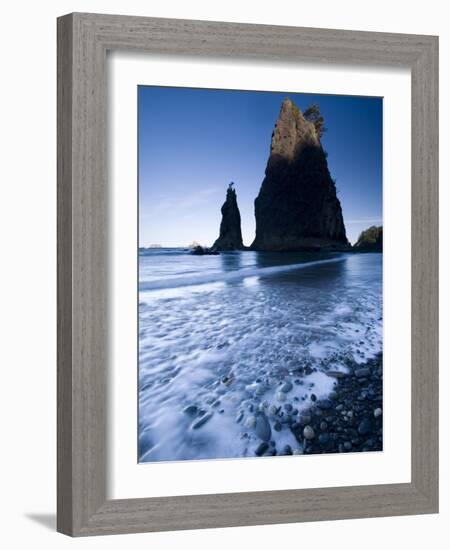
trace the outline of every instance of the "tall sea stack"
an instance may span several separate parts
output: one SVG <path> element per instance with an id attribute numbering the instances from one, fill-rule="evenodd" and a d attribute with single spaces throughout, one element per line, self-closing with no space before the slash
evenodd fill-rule
<path id="1" fill-rule="evenodd" d="M 329 171 L 326 156 L 320 141 L 323 119 L 308 120 L 290 99 L 286 98 L 283 103 L 272 135 L 270 153 L 263 182 L 255 203 L 256 233 L 252 248 L 256 250 L 276 251 L 313 249 L 344 248 L 349 246 L 344 225 L 341 206 L 336 194 L 336 187 Z"/>
<path id="2" fill-rule="evenodd" d="M 231 182 L 228 187 L 225 201 L 221 208 L 222 218 L 220 226 L 220 233 L 218 238 L 213 245 L 212 249 L 216 251 L 230 251 L 244 249 L 241 230 L 241 219 L 237 201 L 236 193 L 233 182 Z"/>

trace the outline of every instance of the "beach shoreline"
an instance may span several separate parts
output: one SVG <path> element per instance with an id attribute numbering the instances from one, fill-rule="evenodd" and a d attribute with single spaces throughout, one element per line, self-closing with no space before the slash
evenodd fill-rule
<path id="1" fill-rule="evenodd" d="M 333 390 L 326 399 L 312 399 L 310 406 L 302 411 L 297 422 L 291 425 L 291 430 L 299 443 L 301 451 L 305 454 L 383 451 L 383 424 L 382 420 L 383 380 L 382 353 L 362 364 L 352 363 L 349 367 L 347 373 L 337 372 L 327 373 L 337 379 Z"/>

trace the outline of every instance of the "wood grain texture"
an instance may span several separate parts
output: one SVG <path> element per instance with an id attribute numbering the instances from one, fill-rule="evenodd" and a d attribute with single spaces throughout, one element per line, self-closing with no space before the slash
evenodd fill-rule
<path id="1" fill-rule="evenodd" d="M 72 21 L 70 16 L 58 20 L 58 48 L 57 67 L 58 103 L 57 176 L 58 180 L 57 191 L 58 216 L 57 223 L 57 277 L 58 281 L 57 300 L 57 313 L 58 317 L 57 332 L 57 391 L 58 395 L 57 412 L 58 437 L 57 454 L 57 529 L 68 533 L 72 524 L 72 503 L 73 499 L 72 482 L 72 390 L 71 378 L 72 374 L 72 295 L 71 287 L 72 275 L 72 263 L 71 259 L 72 241 L 71 221 L 72 217 L 72 195 L 71 191 L 72 181 L 71 173 L 72 167 L 72 61 L 71 57 L 72 45 Z"/>
<path id="2" fill-rule="evenodd" d="M 58 531 L 75 536 L 309 521 L 438 512 L 438 501 L 438 200 L 438 42 L 437 37 L 365 32 L 87 14 L 71 14 L 58 19 Z M 108 183 L 106 169 L 106 51 L 123 49 L 180 56 L 206 56 L 277 61 L 409 67 L 412 75 L 412 444 L 412 483 L 401 484 L 120 500 L 107 500 L 106 412 L 108 357 Z"/>

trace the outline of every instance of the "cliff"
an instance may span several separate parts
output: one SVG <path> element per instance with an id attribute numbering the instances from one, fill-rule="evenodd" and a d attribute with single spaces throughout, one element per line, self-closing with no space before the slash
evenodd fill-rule
<path id="1" fill-rule="evenodd" d="M 222 218 L 220 228 L 219 236 L 213 245 L 212 250 L 217 251 L 224 251 L 239 250 L 244 248 L 243 243 L 241 229 L 241 219 L 237 201 L 236 192 L 234 188 L 234 184 L 231 182 L 227 190 L 226 199 L 221 208 Z"/>
<path id="2" fill-rule="evenodd" d="M 320 139 L 323 128 L 323 119 L 316 108 L 309 109 L 314 115 L 307 119 L 290 99 L 286 98 L 283 102 L 272 136 L 269 156 L 263 181 L 255 203 L 256 233 L 252 248 L 256 250 L 268 250 L 272 251 L 335 248 L 348 248 L 349 244 L 346 235 L 340 202 L 337 197 L 335 184 L 329 172 L 326 155 L 322 147 Z"/>
<path id="3" fill-rule="evenodd" d="M 382 226 L 372 226 L 362 232 L 359 237 L 353 248 L 353 250 L 360 252 L 382 252 L 383 246 L 383 230 Z"/>

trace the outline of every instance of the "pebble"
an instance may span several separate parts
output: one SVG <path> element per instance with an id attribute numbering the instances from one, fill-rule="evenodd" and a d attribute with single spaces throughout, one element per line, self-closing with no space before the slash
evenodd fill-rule
<path id="1" fill-rule="evenodd" d="M 343 445 L 344 449 L 347 450 L 351 450 L 352 448 L 352 443 L 349 441 L 345 441 Z"/>
<path id="2" fill-rule="evenodd" d="M 329 443 L 330 439 L 330 437 L 328 433 L 322 433 L 324 434 L 319 434 L 318 439 L 320 444 L 322 445 L 326 445 Z"/>
<path id="3" fill-rule="evenodd" d="M 208 413 L 210 414 L 206 414 L 199 419 L 201 420 L 199 420 L 193 424 L 192 429 L 198 429 L 208 422 L 212 417 L 213 415 L 213 413 Z"/>
<path id="4" fill-rule="evenodd" d="M 292 449 L 290 445 L 286 445 L 283 449 L 282 454 L 285 455 L 292 455 L 293 453 Z"/>
<path id="5" fill-rule="evenodd" d="M 358 427 L 358 433 L 361 435 L 365 435 L 371 432 L 372 426 L 370 421 L 368 418 L 364 418 L 360 423 Z"/>
<path id="6" fill-rule="evenodd" d="M 299 423 L 305 426 L 311 422 L 311 416 L 306 414 L 301 414 L 299 418 Z"/>
<path id="7" fill-rule="evenodd" d="M 346 374 L 340 371 L 336 371 L 330 370 L 332 371 L 327 371 L 326 373 L 329 377 L 338 378 L 336 379 L 343 378 L 345 375 Z"/>
<path id="8" fill-rule="evenodd" d="M 316 406 L 323 410 L 330 409 L 332 406 L 332 402 L 328 399 L 324 399 L 324 400 L 317 402 Z"/>
<path id="9" fill-rule="evenodd" d="M 278 421 L 276 421 L 273 426 L 274 430 L 278 432 L 281 431 L 282 427 L 282 424 Z"/>
<path id="10" fill-rule="evenodd" d="M 382 414 L 382 409 L 380 408 L 376 408 L 373 413 L 375 418 L 377 418 L 381 416 Z"/>
<path id="11" fill-rule="evenodd" d="M 244 415 L 243 411 L 240 411 L 236 416 L 236 423 L 240 423 L 242 420 Z"/>
<path id="12" fill-rule="evenodd" d="M 263 442 L 259 444 L 255 451 L 255 455 L 260 456 L 261 456 L 268 450 L 269 446 L 267 442 Z"/>
<path id="13" fill-rule="evenodd" d="M 328 426 L 327 422 L 323 421 L 320 424 L 320 428 L 322 431 L 326 431 L 328 427 Z"/>
<path id="14" fill-rule="evenodd" d="M 311 393 L 310 397 L 311 401 L 315 402 L 317 400 L 317 396 L 313 393 Z"/>
<path id="15" fill-rule="evenodd" d="M 182 411 L 186 414 L 190 416 L 195 416 L 198 412 L 198 407 L 194 405 L 189 405 Z"/>
<path id="16" fill-rule="evenodd" d="M 269 421 L 264 413 L 259 413 L 256 418 L 256 422 L 255 431 L 258 437 L 264 441 L 270 440 L 271 434 L 271 429 Z"/>
<path id="17" fill-rule="evenodd" d="M 286 403 L 285 405 L 284 403 L 284 408 L 287 412 L 291 412 L 293 409 L 293 408 L 292 404 L 288 403 Z"/>
<path id="18" fill-rule="evenodd" d="M 370 369 L 367 367 L 363 367 L 365 368 L 361 368 L 354 371 L 354 375 L 359 378 L 364 377 L 366 377 L 370 375 Z"/>
<path id="19" fill-rule="evenodd" d="M 293 388 L 293 384 L 289 381 L 287 381 L 281 386 L 280 391 L 284 393 L 286 393 L 290 392 Z"/>
<path id="20" fill-rule="evenodd" d="M 303 435 L 305 439 L 310 440 L 311 440 L 315 437 L 315 433 L 313 428 L 309 425 L 305 426 L 305 427 L 303 431 Z"/>

